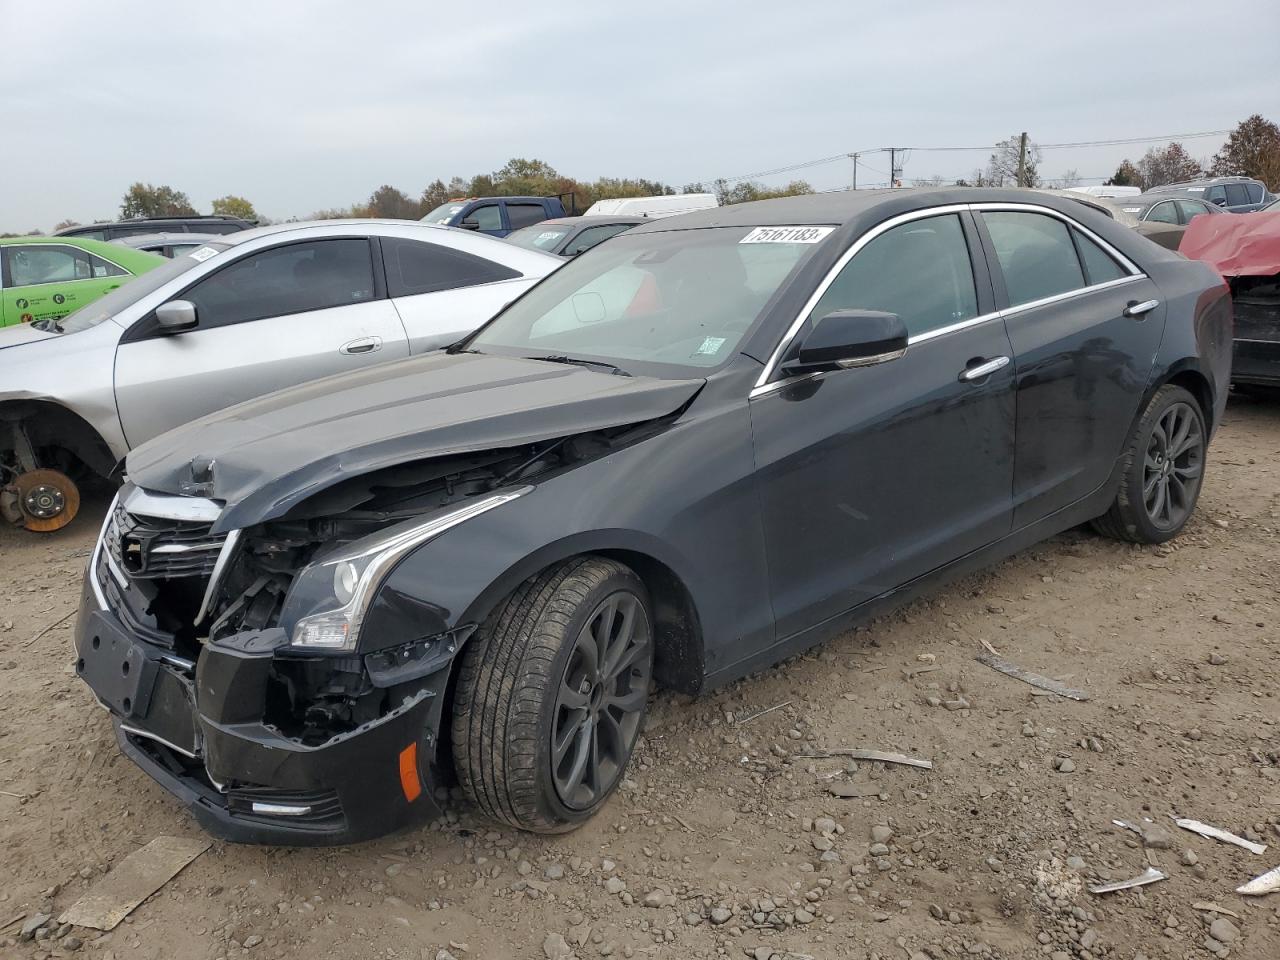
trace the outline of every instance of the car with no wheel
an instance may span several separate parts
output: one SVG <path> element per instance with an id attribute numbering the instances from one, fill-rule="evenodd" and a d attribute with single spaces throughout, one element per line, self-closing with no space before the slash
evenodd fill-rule
<path id="1" fill-rule="evenodd" d="M 563 261 L 462 231 L 396 221 L 353 220 L 279 225 L 225 235 L 168 260 L 96 241 L 67 240 L 145 263 L 150 272 L 116 289 L 69 315 L 55 314 L 0 333 L 0 518 L 34 532 L 53 533 L 74 519 L 80 504 L 80 483 L 86 478 L 110 478 L 129 449 L 169 429 L 244 400 L 330 374 L 397 360 L 442 347 L 469 333 Z"/>
<path id="2" fill-rule="evenodd" d="M 76 670 L 111 714 L 122 750 L 191 808 L 209 832 L 240 842 L 331 843 L 371 837 L 434 815 L 455 784 L 490 817 L 529 831 L 563 832 L 595 814 L 618 785 L 639 734 L 651 684 L 693 694 L 783 659 L 926 589 L 1086 520 L 1111 537 L 1147 544 L 1175 537 L 1192 513 L 1228 390 L 1232 307 L 1214 270 L 1161 249 L 1084 205 L 1031 192 L 970 189 L 827 194 L 732 206 L 639 226 L 571 261 L 446 352 L 327 379 L 235 407 L 136 448 L 88 568 L 76 636 Z"/>

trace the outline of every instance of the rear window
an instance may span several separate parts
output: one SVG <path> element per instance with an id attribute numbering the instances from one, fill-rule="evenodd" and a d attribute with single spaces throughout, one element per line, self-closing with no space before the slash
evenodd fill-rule
<path id="1" fill-rule="evenodd" d="M 499 263 L 441 245 L 402 238 L 383 237 L 381 241 L 387 278 L 388 294 L 392 297 L 415 295 L 517 278 L 523 276 L 517 271 Z"/>
<path id="2" fill-rule="evenodd" d="M 983 215 L 1005 279 L 1010 306 L 1025 304 L 1084 287 L 1085 282 L 1082 268 L 1066 224 L 1055 218 L 1040 214 L 1015 212 L 988 212 Z"/>
<path id="3" fill-rule="evenodd" d="M 1250 202 L 1247 190 L 1243 184 L 1232 183 L 1225 185 L 1227 205 L 1232 206 L 1244 205 Z"/>

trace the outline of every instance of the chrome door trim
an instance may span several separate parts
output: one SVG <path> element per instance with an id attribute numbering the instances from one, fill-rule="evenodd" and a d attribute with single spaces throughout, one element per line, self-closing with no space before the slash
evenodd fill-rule
<path id="1" fill-rule="evenodd" d="M 774 350 L 757 380 L 752 393 L 767 385 L 781 358 L 782 354 L 794 338 L 813 309 L 843 268 L 860 250 L 878 236 L 900 224 L 933 216 L 964 212 L 969 205 L 963 204 L 951 204 L 914 211 L 889 218 L 873 227 L 861 236 L 845 251 L 831 268 L 801 309 Z"/>
<path id="2" fill-rule="evenodd" d="M 867 231 L 836 261 L 808 299 L 773 351 L 749 394 L 749 400 L 768 393 L 779 386 L 799 381 L 799 377 L 770 381 L 782 356 L 818 302 L 849 261 L 874 238 L 903 223 L 935 216 L 966 212 L 1001 211 L 1039 213 L 1053 217 L 1076 229 L 1098 245 L 1122 266 L 1128 276 L 1080 288 L 975 317 L 912 336 L 907 344 L 922 342 L 987 322 L 1081 295 L 1147 278 L 1146 274 L 1118 249 L 1070 216 L 1036 203 L 1005 201 L 990 201 L 968 204 L 950 204 L 913 211 L 890 218 Z"/>

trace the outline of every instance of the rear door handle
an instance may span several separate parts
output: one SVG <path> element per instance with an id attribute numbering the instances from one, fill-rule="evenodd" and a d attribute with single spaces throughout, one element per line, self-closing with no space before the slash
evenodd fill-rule
<path id="1" fill-rule="evenodd" d="M 373 336 L 351 340 L 340 347 L 340 353 L 348 355 L 356 355 L 374 352 L 381 348 L 382 341 L 380 337 Z"/>
<path id="2" fill-rule="evenodd" d="M 1128 304 L 1123 312 L 1124 316 L 1132 318 L 1139 317 L 1153 310 L 1160 305 L 1158 300 L 1153 299 L 1140 302 L 1132 301 Z"/>
<path id="3" fill-rule="evenodd" d="M 1010 358 L 1006 356 L 999 356 L 968 367 L 960 373 L 959 379 L 964 382 L 971 382 L 980 380 L 1005 367 L 1010 363 Z"/>

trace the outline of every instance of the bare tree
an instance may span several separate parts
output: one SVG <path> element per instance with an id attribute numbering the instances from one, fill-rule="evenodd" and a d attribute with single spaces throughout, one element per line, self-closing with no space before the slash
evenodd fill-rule
<path id="1" fill-rule="evenodd" d="M 1195 179 L 1203 175 L 1203 170 L 1199 162 L 1190 156 L 1180 142 L 1172 142 L 1162 149 L 1150 148 L 1137 165 L 1145 190 L 1167 184 Z"/>
<path id="2" fill-rule="evenodd" d="M 1020 154 L 1020 135 L 1015 135 L 998 143 L 990 157 L 983 185 L 998 186 L 1010 186 L 1017 185 Z M 1029 143 L 1026 153 L 1023 186 L 1034 187 L 1041 185 L 1038 171 L 1041 158 L 1041 151 L 1035 143 Z"/>
<path id="3" fill-rule="evenodd" d="M 1063 189 L 1080 186 L 1082 179 L 1075 168 L 1068 168 L 1056 181 L 1057 186 Z"/>

